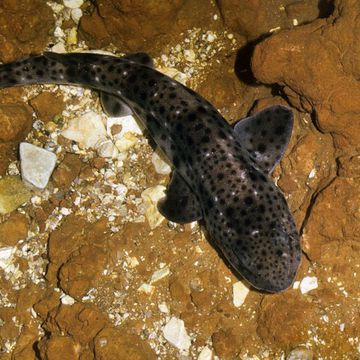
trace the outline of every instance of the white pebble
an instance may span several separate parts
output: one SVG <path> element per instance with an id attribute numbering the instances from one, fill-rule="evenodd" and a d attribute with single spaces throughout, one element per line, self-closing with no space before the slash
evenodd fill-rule
<path id="1" fill-rule="evenodd" d="M 160 303 L 162 304 L 158 304 L 158 307 L 159 311 L 165 314 L 168 314 L 170 311 L 166 303 Z"/>
<path id="2" fill-rule="evenodd" d="M 82 10 L 80 8 L 76 8 L 71 10 L 71 18 L 74 22 L 74 23 L 78 24 L 83 14 Z"/>
<path id="3" fill-rule="evenodd" d="M 191 62 L 195 62 L 196 57 L 195 52 L 191 49 L 187 49 L 185 50 L 184 51 L 184 56 L 187 61 Z"/>
<path id="4" fill-rule="evenodd" d="M 170 269 L 167 267 L 165 267 L 161 269 L 154 272 L 152 275 L 150 282 L 152 284 L 170 275 Z"/>
<path id="5" fill-rule="evenodd" d="M 64 5 L 69 8 L 71 9 L 80 8 L 83 4 L 84 1 L 82 0 L 63 0 Z"/>
<path id="6" fill-rule="evenodd" d="M 64 294 L 61 296 L 60 297 L 61 303 L 64 305 L 73 305 L 75 303 L 75 299 L 68 295 Z"/>
<path id="7" fill-rule="evenodd" d="M 142 292 L 148 294 L 148 295 L 152 295 L 153 291 L 154 293 L 155 287 L 149 284 L 145 283 L 143 283 L 138 289 L 139 292 Z"/>
<path id="8" fill-rule="evenodd" d="M 249 289 L 243 282 L 239 281 L 233 284 L 233 303 L 235 307 L 240 307 L 244 302 L 249 292 Z"/>
<path id="9" fill-rule="evenodd" d="M 137 258 L 135 257 L 131 257 L 127 258 L 128 267 L 130 268 L 134 268 L 138 266 L 139 264 L 139 262 Z"/>
<path id="10" fill-rule="evenodd" d="M 109 158 L 116 158 L 119 152 L 117 148 L 114 144 L 110 139 L 101 139 L 97 144 L 95 148 L 97 152 L 100 157 Z"/>
<path id="11" fill-rule="evenodd" d="M 59 42 L 55 44 L 51 49 L 52 52 L 57 53 L 66 53 L 66 49 L 64 43 L 60 42 Z"/>
<path id="12" fill-rule="evenodd" d="M 197 359 L 198 360 L 212 360 L 213 358 L 213 353 L 211 349 L 207 346 L 205 346 L 200 353 Z"/>
<path id="13" fill-rule="evenodd" d="M 209 42 L 213 42 L 216 38 L 216 37 L 213 33 L 209 32 L 211 33 L 208 33 L 207 37 L 207 41 Z"/>
<path id="14" fill-rule="evenodd" d="M 171 173 L 171 168 L 169 164 L 164 160 L 163 161 L 164 155 L 162 157 L 156 152 L 155 151 L 152 155 L 152 156 L 151 160 L 154 166 L 155 170 L 158 174 L 167 175 Z"/>
<path id="15" fill-rule="evenodd" d="M 65 34 L 62 29 L 58 26 L 57 26 L 54 31 L 54 36 L 58 38 L 64 38 L 65 36 Z"/>
<path id="16" fill-rule="evenodd" d="M 300 290 L 302 294 L 304 294 L 312 290 L 317 288 L 318 286 L 317 278 L 315 277 L 306 277 L 302 279 L 300 283 Z"/>
<path id="17" fill-rule="evenodd" d="M 68 139 L 73 140 L 79 143 L 82 148 L 94 148 L 101 141 L 106 139 L 106 131 L 100 115 L 92 111 L 90 111 L 77 118 L 72 119 L 69 123 L 67 128 L 63 131 L 62 131 L 61 135 Z"/>
<path id="18" fill-rule="evenodd" d="M 164 218 L 158 210 L 157 205 L 158 201 L 165 196 L 165 192 L 166 188 L 161 185 L 157 185 L 146 189 L 142 192 L 141 196 L 143 200 L 145 208 L 145 216 L 148 222 L 151 229 L 155 229 L 156 227 L 160 225 Z"/>
<path id="19" fill-rule="evenodd" d="M 191 343 L 191 339 L 187 333 L 184 325 L 184 321 L 175 317 L 172 317 L 163 328 L 163 334 L 166 340 L 171 344 L 180 350 L 187 351 L 189 350 Z"/>
<path id="20" fill-rule="evenodd" d="M 313 353 L 312 351 L 308 349 L 303 347 L 299 347 L 292 350 L 286 358 L 286 360 L 312 360 L 313 358 Z"/>
<path id="21" fill-rule="evenodd" d="M 24 180 L 29 183 L 40 189 L 44 189 L 47 185 L 50 177 L 56 165 L 57 158 L 55 154 L 41 148 L 28 143 L 23 142 L 20 145 L 21 174 L 23 179 Z"/>
<path id="22" fill-rule="evenodd" d="M 12 256 L 15 252 L 16 248 L 14 247 L 9 247 L 11 246 L 7 247 L 0 248 L 0 268 L 4 269 L 11 263 L 12 257 Z"/>

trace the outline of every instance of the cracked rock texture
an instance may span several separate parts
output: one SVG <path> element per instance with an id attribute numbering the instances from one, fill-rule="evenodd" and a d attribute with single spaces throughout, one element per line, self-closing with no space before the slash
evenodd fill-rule
<path id="1" fill-rule="evenodd" d="M 0 218 L 0 255 L 5 256 L 13 248 L 12 258 L 0 262 L 0 357 L 5 360 L 108 359 L 196 359 L 205 346 L 221 359 L 280 359 L 305 346 L 314 359 L 355 359 L 359 357 L 360 299 L 359 283 L 360 253 L 359 237 L 360 211 L 359 177 L 360 171 L 360 59 L 360 3 L 355 0 L 270 0 L 168 1 L 99 0 L 84 2 L 79 28 L 69 19 L 62 24 L 65 31 L 73 28 L 89 48 L 115 49 L 119 52 L 148 51 L 161 63 L 161 55 L 178 54 L 173 66 L 191 76 L 188 84 L 215 105 L 230 122 L 274 104 L 282 104 L 293 109 L 295 116 L 294 132 L 284 158 L 274 172 L 274 179 L 286 196 L 300 232 L 304 254 L 294 287 L 280 294 L 262 294 L 251 288 L 241 307 L 233 306 L 233 284 L 238 281 L 206 239 L 198 225 L 176 226 L 165 221 L 152 230 L 145 220 L 141 192 L 150 187 L 167 184 L 169 176 L 155 173 L 151 160 L 153 150 L 143 136 L 138 136 L 133 147 L 119 159 L 101 158 L 91 149 L 80 149 L 76 143 L 59 136 L 66 122 L 90 110 L 101 112 L 96 95 L 79 90 L 68 93 L 50 87 L 43 91 L 8 89 L 0 91 L 0 176 L 15 170 L 17 143 L 24 139 L 39 146 L 57 146 L 58 164 L 46 189 L 36 193 L 25 206 Z M 54 20 L 51 8 L 43 1 L 3 0 L 0 4 L 0 60 L 9 61 L 31 52 L 39 52 L 59 40 L 52 35 Z M 181 319 L 191 339 L 189 354 L 183 354 L 164 339 L 162 329 L 171 317 Z M 217 51 L 204 62 L 184 59 L 184 49 L 195 56 L 208 47 Z M 299 281 L 308 276 L 317 278 L 318 287 L 304 294 L 298 289 Z M 152 275 L 162 269 L 170 269 L 163 278 L 151 284 Z M 32 108 L 44 125 L 32 130 Z M 32 106 L 24 103 L 24 93 Z"/>

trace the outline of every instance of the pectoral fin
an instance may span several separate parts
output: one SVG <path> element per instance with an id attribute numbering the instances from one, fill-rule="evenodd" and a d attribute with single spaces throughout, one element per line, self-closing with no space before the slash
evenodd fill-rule
<path id="1" fill-rule="evenodd" d="M 255 159 L 260 168 L 267 173 L 271 173 L 284 154 L 291 136 L 293 125 L 293 115 L 291 110 L 283 106 L 276 105 L 259 112 L 252 116 L 240 120 L 234 127 L 234 131 L 241 144 Z"/>
<path id="2" fill-rule="evenodd" d="M 120 98 L 111 94 L 106 93 L 104 92 L 100 92 L 100 99 L 102 107 L 104 111 L 108 116 L 117 117 L 125 116 L 130 115 L 133 113 L 130 107 Z"/>
<path id="3" fill-rule="evenodd" d="M 182 224 L 200 220 L 202 217 L 202 213 L 200 205 L 194 193 L 182 177 L 175 171 L 166 191 L 166 198 L 159 201 L 158 208 L 161 214 L 169 220 L 178 223 Z"/>

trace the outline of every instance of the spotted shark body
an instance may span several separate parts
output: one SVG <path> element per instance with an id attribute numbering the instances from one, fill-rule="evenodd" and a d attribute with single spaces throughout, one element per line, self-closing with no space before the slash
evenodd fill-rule
<path id="1" fill-rule="evenodd" d="M 291 135 L 293 122 L 292 114 L 286 107 L 274 106 L 238 122 L 234 128 L 230 126 L 212 105 L 193 91 L 154 69 L 150 58 L 145 54 L 135 54 L 121 58 L 96 54 L 80 53 L 65 54 L 45 53 L 40 55 L 0 66 L 0 88 L 30 84 L 74 84 L 86 86 L 99 91 L 104 110 L 111 115 L 132 111 L 141 119 L 155 141 L 172 163 L 174 168 L 172 178 L 168 186 L 165 199 L 159 203 L 159 210 L 169 220 L 180 223 L 185 223 L 203 219 L 212 243 L 224 257 L 235 272 L 240 274 L 256 288 L 269 292 L 277 292 L 288 288 L 293 281 L 300 262 L 301 252 L 297 230 L 283 195 L 272 181 L 270 174 L 284 153 Z"/>

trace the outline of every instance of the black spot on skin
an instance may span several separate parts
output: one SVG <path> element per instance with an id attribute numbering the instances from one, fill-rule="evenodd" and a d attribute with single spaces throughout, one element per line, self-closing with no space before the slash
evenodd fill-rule
<path id="1" fill-rule="evenodd" d="M 210 140 L 209 136 L 203 136 L 201 139 L 201 143 L 209 143 L 210 141 Z"/>
<path id="2" fill-rule="evenodd" d="M 202 123 L 198 123 L 194 128 L 194 130 L 198 131 L 204 128 L 204 125 Z"/>
<path id="3" fill-rule="evenodd" d="M 170 93 L 169 96 L 170 99 L 172 99 L 176 98 L 176 93 Z"/>
<path id="4" fill-rule="evenodd" d="M 192 113 L 189 113 L 187 117 L 189 121 L 193 121 L 196 120 L 197 116 L 195 112 L 190 112 Z"/>
<path id="5" fill-rule="evenodd" d="M 76 73 L 74 69 L 75 68 L 69 67 L 66 69 L 66 75 L 71 78 L 74 77 L 75 77 Z"/>
<path id="6" fill-rule="evenodd" d="M 128 79 L 129 82 L 132 83 L 136 82 L 137 78 L 138 77 L 134 74 L 132 74 Z"/>
<path id="7" fill-rule="evenodd" d="M 41 70 L 37 70 L 36 73 L 37 76 L 43 76 L 44 74 L 45 73 Z"/>
<path id="8" fill-rule="evenodd" d="M 160 137 L 162 141 L 165 141 L 167 138 L 165 134 L 162 134 Z"/>
<path id="9" fill-rule="evenodd" d="M 165 112 L 165 107 L 164 106 L 160 106 L 159 111 L 160 114 L 164 114 Z"/>
<path id="10" fill-rule="evenodd" d="M 230 207 L 228 207 L 225 212 L 228 217 L 232 217 L 234 213 L 234 208 Z"/>
<path id="11" fill-rule="evenodd" d="M 253 198 L 249 196 L 246 196 L 244 200 L 245 204 L 249 206 L 253 204 Z"/>
<path id="12" fill-rule="evenodd" d="M 176 167 L 178 167 L 180 162 L 179 158 L 175 155 L 173 159 L 173 165 Z"/>
<path id="13" fill-rule="evenodd" d="M 223 173 L 219 173 L 218 175 L 217 173 L 217 178 L 218 180 L 222 180 L 224 178 L 224 174 Z"/>
<path id="14" fill-rule="evenodd" d="M 266 150 L 266 145 L 262 143 L 261 142 L 258 146 L 258 150 L 260 153 L 264 153 Z"/>

